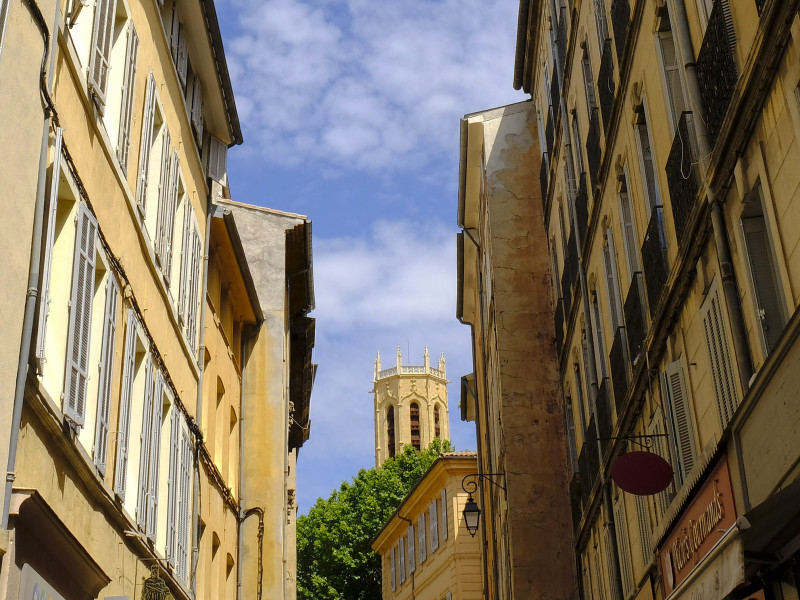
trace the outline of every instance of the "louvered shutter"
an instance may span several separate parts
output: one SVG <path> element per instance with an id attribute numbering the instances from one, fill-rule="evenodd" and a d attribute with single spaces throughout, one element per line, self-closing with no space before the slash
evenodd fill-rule
<path id="1" fill-rule="evenodd" d="M 135 85 L 135 80 L 139 41 L 132 21 L 128 24 L 127 39 L 126 60 L 123 77 L 119 132 L 117 147 L 117 155 L 122 171 L 127 175 L 129 156 L 131 126 Z"/>
<path id="2" fill-rule="evenodd" d="M 196 133 L 196 139 L 198 148 L 202 147 L 204 125 L 203 108 L 203 95 L 202 86 L 199 77 L 195 76 L 193 84 L 193 88 L 191 114 L 191 121 Z"/>
<path id="3" fill-rule="evenodd" d="M 208 152 L 208 164 L 207 173 L 209 178 L 224 185 L 226 181 L 226 160 L 227 148 L 226 144 L 214 136 L 210 136 Z"/>
<path id="4" fill-rule="evenodd" d="M 67 356 L 65 377 L 63 410 L 65 415 L 79 425 L 83 425 L 85 409 L 88 377 L 91 328 L 95 273 L 97 226 L 97 222 L 85 204 L 79 203 L 77 220 L 67 343 Z"/>
<path id="5" fill-rule="evenodd" d="M 170 32 L 170 49 L 173 61 L 177 67 L 178 59 L 178 51 L 180 35 L 180 23 L 177 11 L 177 2 L 173 2 L 172 9 L 172 13 Z"/>
<path id="6" fill-rule="evenodd" d="M 158 195 L 158 207 L 156 229 L 155 243 L 156 255 L 163 269 L 166 240 L 166 228 L 169 217 L 167 216 L 170 209 L 170 137 L 168 129 L 164 124 L 162 135 L 161 152 L 161 162 L 159 174 Z"/>
<path id="7" fill-rule="evenodd" d="M 596 23 L 601 53 L 603 52 L 604 45 L 604 41 L 609 38 L 609 33 L 605 8 L 604 0 L 594 0 L 594 10 L 596 18 Z"/>
<path id="8" fill-rule="evenodd" d="M 418 533 L 419 537 L 418 542 L 418 546 L 419 561 L 420 563 L 424 562 L 427 556 L 426 530 L 425 529 L 425 513 L 422 513 L 418 519 Z"/>
<path id="9" fill-rule="evenodd" d="M 42 268 L 40 301 L 36 356 L 40 359 L 45 359 L 45 344 L 46 330 L 50 307 L 50 283 L 52 270 L 53 252 L 58 202 L 58 194 L 60 178 L 60 168 L 63 130 L 59 127 L 56 129 L 53 162 L 51 172 L 51 181 L 43 263 Z"/>
<path id="10" fill-rule="evenodd" d="M 613 552 L 609 528 L 605 526 L 603 533 L 604 551 L 603 553 L 606 560 L 606 573 L 608 577 L 608 581 L 610 590 L 610 596 L 611 600 L 622 600 L 618 595 L 616 586 L 613 579 L 614 570 L 613 557 Z"/>
<path id="11" fill-rule="evenodd" d="M 187 336 L 191 347 L 195 352 L 197 349 L 198 308 L 199 300 L 199 288 L 200 282 L 203 256 L 202 243 L 199 226 L 196 219 L 193 216 L 191 246 L 191 260 L 190 264 L 188 297 L 187 320 Z"/>
<path id="12" fill-rule="evenodd" d="M 597 596 L 600 600 L 605 600 L 606 594 L 606 590 L 602 571 L 600 565 L 600 551 L 596 546 L 594 554 L 594 571 L 595 575 L 594 579 L 596 580 Z"/>
<path id="13" fill-rule="evenodd" d="M 154 119 L 155 115 L 156 93 L 156 86 L 152 71 L 149 74 L 148 82 L 142 127 L 142 131 L 138 171 L 137 194 L 137 203 L 142 213 L 146 213 L 146 208 L 150 155 L 151 150 Z"/>
<path id="14" fill-rule="evenodd" d="M 657 409 L 651 420 L 648 430 L 648 434 L 653 436 L 653 446 L 652 451 L 672 465 L 673 461 L 671 459 L 668 446 L 663 435 L 665 431 L 663 414 L 660 409 Z M 663 491 L 654 496 L 656 508 L 656 512 L 659 521 L 664 516 L 669 506 L 671 499 L 671 483 L 670 486 Z"/>
<path id="15" fill-rule="evenodd" d="M 634 273 L 642 271 L 638 254 L 639 250 L 637 240 L 635 220 L 630 195 L 626 190 L 619 193 L 620 215 L 624 247 L 628 269 L 629 278 L 632 282 Z"/>
<path id="16" fill-rule="evenodd" d="M 409 573 L 414 573 L 416 569 L 415 558 L 415 532 L 413 524 L 409 524 L 408 535 L 408 555 Z"/>
<path id="17" fill-rule="evenodd" d="M 604 379 L 608 376 L 606 363 L 607 357 L 605 350 L 605 344 L 602 323 L 602 319 L 599 307 L 599 302 L 597 298 L 597 293 L 591 304 L 592 311 L 591 316 L 594 331 L 595 343 L 594 345 L 596 364 L 599 365 L 600 377 Z M 604 248 L 604 253 L 608 251 Z"/>
<path id="18" fill-rule="evenodd" d="M 148 482 L 150 438 L 152 429 L 153 397 L 153 365 L 152 358 L 149 353 L 145 360 L 145 389 L 143 407 L 143 415 L 140 433 L 140 454 L 138 488 L 136 511 L 137 524 L 142 530 L 146 530 L 148 505 Z"/>
<path id="19" fill-rule="evenodd" d="M 608 245 L 605 249 L 607 251 L 605 268 L 608 287 L 608 293 L 612 318 L 612 324 L 614 328 L 614 334 L 624 323 L 623 310 L 620 295 L 620 281 L 618 271 L 616 249 L 614 239 L 613 230 L 609 227 L 606 233 Z"/>
<path id="20" fill-rule="evenodd" d="M 406 579 L 405 549 L 405 538 L 401 537 L 398 544 L 399 565 L 399 580 L 400 584 L 404 583 Z"/>
<path id="21" fill-rule="evenodd" d="M 446 489 L 443 489 L 441 493 L 441 510 L 442 532 L 442 539 L 445 540 L 448 538 L 448 526 L 449 528 L 448 520 L 447 497 Z"/>
<path id="22" fill-rule="evenodd" d="M 435 551 L 439 545 L 438 519 L 437 510 L 437 503 L 435 499 L 430 503 L 429 510 L 430 542 L 431 551 Z"/>
<path id="23" fill-rule="evenodd" d="M 396 576 L 395 553 L 395 549 L 393 546 L 390 551 L 390 575 L 391 587 L 392 591 L 396 591 Z"/>
<path id="24" fill-rule="evenodd" d="M 153 397 L 153 407 L 151 425 L 149 457 L 148 490 L 148 510 L 147 535 L 155 542 L 157 534 L 157 521 L 159 486 L 161 424 L 163 401 L 164 380 L 161 371 L 157 369 L 155 379 L 155 387 Z"/>
<path id="25" fill-rule="evenodd" d="M 116 0 L 96 0 L 96 5 L 90 62 L 88 74 L 88 85 L 91 93 L 101 108 L 105 105 L 110 53 L 115 18 Z"/>
<path id="26" fill-rule="evenodd" d="M 184 582 L 188 581 L 188 570 L 189 524 L 189 516 L 191 512 L 191 494 L 192 445 L 189 433 L 182 427 L 182 436 L 180 474 L 180 484 L 178 510 L 177 551 L 177 569 L 178 577 Z"/>
<path id="27" fill-rule="evenodd" d="M 178 506 L 180 491 L 180 444 L 181 440 L 180 416 L 174 406 L 170 413 L 170 445 L 167 499 L 168 504 L 166 550 L 167 560 L 175 567 L 177 555 Z"/>
<path id="28" fill-rule="evenodd" d="M 94 445 L 94 460 L 99 472 L 104 475 L 106 470 L 110 406 L 111 399 L 115 349 L 116 331 L 116 318 L 119 293 L 119 288 L 113 274 L 109 271 L 106 289 L 106 297 L 99 377 L 96 426 Z"/>
<path id="29" fill-rule="evenodd" d="M 622 497 L 618 496 L 614 503 L 614 508 L 615 532 L 620 563 L 621 576 L 623 585 L 623 595 L 625 598 L 629 597 L 634 588 L 633 572 L 632 568 L 629 539 L 627 528 L 627 522 Z"/>
<path id="30" fill-rule="evenodd" d="M 636 125 L 638 134 L 640 158 L 644 183 L 644 190 L 649 206 L 654 207 L 660 204 L 658 193 L 655 170 L 655 163 L 650 135 L 649 134 L 649 128 L 646 120 Z"/>
<path id="31" fill-rule="evenodd" d="M 666 87 L 665 92 L 667 96 L 667 101 L 673 121 L 673 131 L 677 126 L 682 113 L 688 109 L 684 95 L 683 86 L 680 75 L 680 67 L 672 30 L 662 32 L 658 32 L 658 38 Z"/>
<path id="32" fill-rule="evenodd" d="M 755 294 L 755 303 L 757 312 L 757 321 L 762 332 L 767 352 L 771 352 L 781 337 L 785 324 L 784 314 L 779 285 L 767 229 L 763 215 L 755 217 L 743 218 L 741 221 Z"/>
<path id="33" fill-rule="evenodd" d="M 114 489 L 115 493 L 124 501 L 126 489 L 127 468 L 128 460 L 133 381 L 135 373 L 135 366 L 137 339 L 137 321 L 133 309 L 128 310 L 123 369 L 123 374 L 118 427 Z"/>
<path id="34" fill-rule="evenodd" d="M 181 265 L 181 270 L 179 286 L 179 296 L 178 300 L 179 308 L 179 316 L 184 328 L 187 324 L 187 317 L 189 302 L 189 281 L 191 272 L 192 240 L 194 216 L 193 217 L 194 210 L 188 197 L 185 202 L 185 206 L 183 215 L 182 236 Z"/>
<path id="35" fill-rule="evenodd" d="M 584 56 L 581 62 L 582 66 L 584 80 L 585 92 L 587 100 L 587 105 L 591 111 L 597 107 L 597 104 L 591 64 L 588 52 L 588 48 L 584 48 Z"/>
<path id="36" fill-rule="evenodd" d="M 677 473 L 680 482 L 685 481 L 693 467 L 696 454 L 696 449 L 694 431 L 691 414 L 688 391 L 680 360 L 667 364 L 664 376 L 664 380 L 672 419 L 671 426 L 673 444 L 678 458 Z"/>
<path id="37" fill-rule="evenodd" d="M 181 23 L 179 26 L 177 55 L 176 66 L 177 71 L 182 88 L 185 88 L 187 80 L 188 62 L 188 47 L 185 27 Z"/>
<path id="38" fill-rule="evenodd" d="M 651 531 L 650 522 L 647 504 L 647 500 L 643 496 L 635 495 L 637 518 L 641 549 L 643 558 L 643 562 L 645 569 L 653 559 L 653 552 L 651 538 Z"/>
<path id="39" fill-rule="evenodd" d="M 720 302 L 718 287 L 714 285 L 707 297 L 701 309 L 702 321 L 715 395 L 721 427 L 724 429 L 733 417 L 738 401 L 733 380 L 733 374 L 724 322 L 724 310 Z"/>
<path id="40" fill-rule="evenodd" d="M 162 255 L 161 260 L 163 275 L 168 283 L 171 278 L 173 248 L 174 226 L 175 214 L 177 209 L 180 174 L 180 162 L 178 156 L 177 150 L 174 149 L 171 162 L 165 216 L 165 221 L 161 224 L 162 234 Z"/>

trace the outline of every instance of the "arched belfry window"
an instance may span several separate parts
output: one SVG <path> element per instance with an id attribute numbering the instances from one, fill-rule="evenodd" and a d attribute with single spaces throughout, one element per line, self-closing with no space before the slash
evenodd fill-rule
<path id="1" fill-rule="evenodd" d="M 410 406 L 410 417 L 411 439 L 412 446 L 418 451 L 421 449 L 420 434 L 420 414 L 419 405 L 413 402 Z"/>
<path id="2" fill-rule="evenodd" d="M 438 403 L 434 408 L 434 415 L 435 437 L 441 437 L 440 416 L 440 411 Z"/>
<path id="3" fill-rule="evenodd" d="M 389 405 L 387 412 L 387 420 L 388 448 L 390 457 L 395 457 L 395 450 L 396 446 L 395 441 L 395 422 L 394 407 Z"/>

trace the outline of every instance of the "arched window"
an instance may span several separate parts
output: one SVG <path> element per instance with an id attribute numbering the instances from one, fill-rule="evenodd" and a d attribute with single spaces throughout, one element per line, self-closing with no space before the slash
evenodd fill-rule
<path id="1" fill-rule="evenodd" d="M 389 405 L 387 412 L 387 425 L 389 457 L 395 457 L 395 422 L 394 407 Z"/>
<path id="2" fill-rule="evenodd" d="M 412 446 L 418 451 L 421 449 L 420 436 L 420 413 L 418 404 L 412 403 L 410 406 L 410 417 L 411 439 Z"/>
<path id="3" fill-rule="evenodd" d="M 440 414 L 439 405 L 437 404 L 434 408 L 434 419 L 435 433 L 435 437 L 440 438 L 441 436 L 440 418 Z"/>

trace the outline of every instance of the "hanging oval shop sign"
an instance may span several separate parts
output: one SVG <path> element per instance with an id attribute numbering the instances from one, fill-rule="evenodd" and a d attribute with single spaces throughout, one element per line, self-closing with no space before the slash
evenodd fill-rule
<path id="1" fill-rule="evenodd" d="M 640 451 L 634 451 L 622 455 L 612 464 L 611 476 L 619 488 L 629 493 L 642 496 L 656 494 L 667 488 L 673 479 L 673 470 L 669 463 L 660 456 L 652 452 Z"/>

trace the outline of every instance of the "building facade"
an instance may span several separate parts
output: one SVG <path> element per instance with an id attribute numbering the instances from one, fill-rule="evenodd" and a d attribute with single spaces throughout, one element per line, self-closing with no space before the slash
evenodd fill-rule
<path id="1" fill-rule="evenodd" d="M 434 438 L 449 440 L 449 415 L 445 359 L 443 353 L 436 367 L 431 367 L 427 346 L 424 352 L 424 364 L 420 366 L 402 365 L 402 352 L 398 346 L 395 366 L 386 369 L 382 368 L 380 352 L 375 360 L 373 386 L 375 418 L 375 453 L 376 467 L 381 465 L 409 444 L 418 450 L 427 448 Z"/>
<path id="2" fill-rule="evenodd" d="M 442 454 L 415 485 L 373 541 L 372 548 L 382 558 L 382 600 L 452 600 L 456 599 L 475 600 L 482 598 L 480 539 L 469 535 L 462 513 L 469 496 L 462 487 L 463 480 L 476 473 L 476 454 L 472 452 L 452 452 Z"/>
<path id="3" fill-rule="evenodd" d="M 566 442 L 553 343 L 553 312 L 547 256 L 547 243 L 535 175 L 540 161 L 535 114 L 529 101 L 465 116 L 461 123 L 461 155 L 459 192 L 458 285 L 457 317 L 471 327 L 474 373 L 462 379 L 461 415 L 476 422 L 479 472 L 486 474 L 480 483 L 478 503 L 482 511 L 483 582 L 486 599 L 573 598 L 576 592 L 569 517 Z"/>
<path id="4" fill-rule="evenodd" d="M 793 1 L 667 0 L 521 1 L 520 6 L 514 85 L 530 94 L 539 134 L 541 199 L 554 301 L 555 356 L 569 446 L 570 491 L 577 571 L 583 598 L 797 598 L 800 523 L 797 518 L 800 409 L 790 390 L 797 385 L 799 241 L 798 164 L 800 53 L 798 3 Z M 671 484 L 658 494 L 633 495 L 618 488 L 614 465 L 621 456 L 640 449 L 665 457 L 675 473 Z"/>

